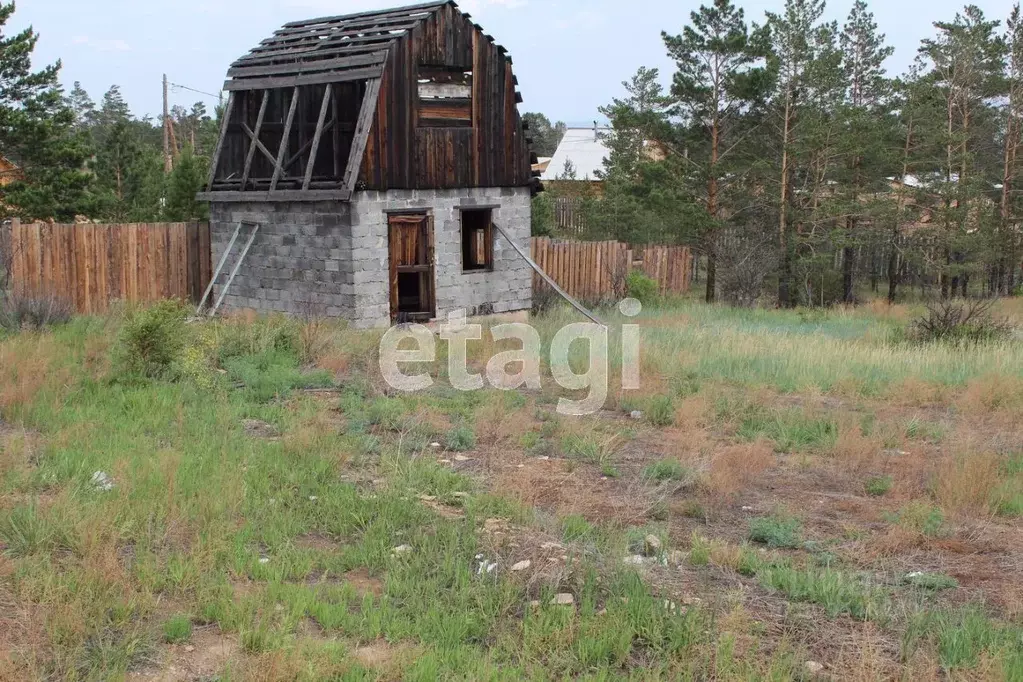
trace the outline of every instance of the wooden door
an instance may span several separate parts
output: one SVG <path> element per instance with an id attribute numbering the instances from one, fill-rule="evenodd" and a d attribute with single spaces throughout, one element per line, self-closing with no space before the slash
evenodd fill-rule
<path id="1" fill-rule="evenodd" d="M 431 216 L 424 214 L 401 214 L 389 216 L 390 294 L 391 319 L 398 322 L 425 321 L 433 319 L 436 313 L 435 299 L 433 221 Z"/>

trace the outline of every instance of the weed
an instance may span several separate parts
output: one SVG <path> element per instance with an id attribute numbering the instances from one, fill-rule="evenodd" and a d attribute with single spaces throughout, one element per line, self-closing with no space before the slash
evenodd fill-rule
<path id="1" fill-rule="evenodd" d="M 845 613 L 859 619 L 878 616 L 883 610 L 883 598 L 878 592 L 865 586 L 859 581 L 843 572 L 829 568 L 813 568 L 799 569 L 786 565 L 775 565 L 762 568 L 756 572 L 758 577 L 765 585 L 782 592 L 790 599 L 815 603 L 821 605 L 831 618 Z"/>
<path id="2" fill-rule="evenodd" d="M 795 548 L 801 546 L 801 524 L 797 519 L 783 515 L 773 515 L 773 516 L 754 519 L 750 523 L 749 539 L 761 543 L 773 548 Z"/>
<path id="3" fill-rule="evenodd" d="M 893 488 L 893 478 L 889 475 L 875 476 L 867 479 L 865 483 L 865 491 L 870 495 L 876 497 L 881 497 L 887 494 Z"/>

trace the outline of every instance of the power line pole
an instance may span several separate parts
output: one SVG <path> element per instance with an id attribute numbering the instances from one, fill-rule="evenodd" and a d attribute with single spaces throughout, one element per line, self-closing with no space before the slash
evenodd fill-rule
<path id="1" fill-rule="evenodd" d="M 172 169 L 172 159 L 170 147 L 170 135 L 169 96 L 168 92 L 169 86 L 167 77 L 165 73 L 163 76 L 163 140 L 164 162 L 165 173 L 169 173 Z"/>

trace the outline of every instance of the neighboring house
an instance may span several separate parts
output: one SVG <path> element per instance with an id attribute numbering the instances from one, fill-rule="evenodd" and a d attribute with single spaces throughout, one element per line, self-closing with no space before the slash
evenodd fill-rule
<path id="1" fill-rule="evenodd" d="M 599 195 L 603 193 L 603 182 L 598 176 L 604 169 L 604 162 L 611 154 L 606 142 L 606 137 L 610 132 L 610 128 L 595 124 L 591 127 L 567 129 L 552 158 L 542 173 L 541 178 L 545 186 L 564 196 L 575 196 L 590 191 Z M 662 145 L 658 141 L 648 140 L 644 142 L 644 156 L 651 161 L 663 161 L 667 155 Z"/>
<path id="2" fill-rule="evenodd" d="M 605 142 L 605 135 L 611 130 L 606 127 L 595 126 L 584 128 L 568 128 L 541 177 L 545 185 L 567 194 L 580 194 L 588 187 L 598 192 L 602 191 L 603 183 L 596 174 L 604 169 L 604 159 L 610 155 L 610 151 Z"/>
<path id="3" fill-rule="evenodd" d="M 0 186 L 5 186 L 17 180 L 22 178 L 22 172 L 19 166 L 4 156 L 0 155 Z"/>
<path id="4" fill-rule="evenodd" d="M 549 165 L 552 157 L 538 157 L 536 163 L 532 164 L 532 170 L 537 177 L 541 176 L 545 172 Z"/>
<path id="5" fill-rule="evenodd" d="M 346 317 L 361 327 L 440 318 L 462 308 L 470 315 L 524 311 L 531 307 L 531 270 L 497 229 L 498 225 L 527 254 L 529 249 L 532 193 L 540 185 L 531 168 L 535 161 L 520 118 L 511 57 L 451 2 L 433 3 L 289 23 L 232 65 L 225 88 L 230 96 L 207 191 L 199 196 L 211 202 L 211 231 L 216 261 L 227 251 L 224 272 L 230 274 L 247 242 L 252 242 L 224 299 L 225 307 Z M 214 295 L 219 298 L 229 277 L 221 274 Z"/>

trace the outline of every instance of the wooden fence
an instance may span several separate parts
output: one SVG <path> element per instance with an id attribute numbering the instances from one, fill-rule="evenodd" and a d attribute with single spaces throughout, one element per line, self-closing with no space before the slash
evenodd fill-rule
<path id="1" fill-rule="evenodd" d="M 626 281 L 630 271 L 638 270 L 658 282 L 660 294 L 682 294 L 689 290 L 692 279 L 692 253 L 688 247 L 676 246 L 643 246 L 631 247 L 625 243 L 614 241 L 589 242 L 557 240 L 535 236 L 531 241 L 532 259 L 569 294 L 584 301 L 597 301 L 623 298 L 626 294 Z M 534 275 L 534 292 L 542 289 L 545 285 L 539 275 Z"/>
<path id="2" fill-rule="evenodd" d="M 28 295 L 59 297 L 71 302 L 79 313 L 95 313 L 105 311 L 111 302 L 119 300 L 143 302 L 174 298 L 198 301 L 209 282 L 212 272 L 209 224 L 205 223 L 117 224 L 22 224 L 15 220 L 11 224 L 12 282 L 15 292 Z"/>

